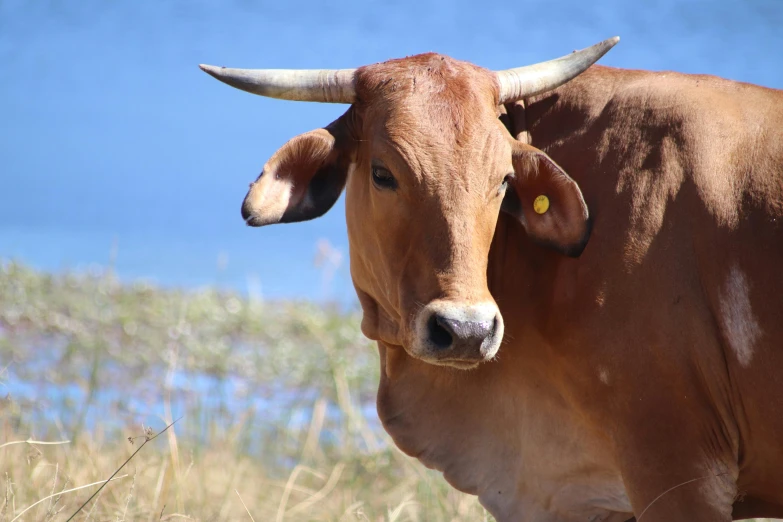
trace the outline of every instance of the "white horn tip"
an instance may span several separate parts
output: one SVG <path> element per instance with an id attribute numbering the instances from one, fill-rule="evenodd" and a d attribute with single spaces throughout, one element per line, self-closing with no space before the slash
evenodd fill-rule
<path id="1" fill-rule="evenodd" d="M 602 56 L 615 46 L 620 40 L 620 36 L 614 36 L 598 43 L 587 49 L 594 49 L 599 51 Z"/>
<path id="2" fill-rule="evenodd" d="M 616 45 L 620 40 L 620 36 L 614 36 L 614 37 L 606 39 L 598 44 L 597 45 L 610 49 Z"/>
<path id="3" fill-rule="evenodd" d="M 199 64 L 199 68 L 203 71 L 209 74 L 213 74 L 217 72 L 221 67 L 203 64 Z"/>

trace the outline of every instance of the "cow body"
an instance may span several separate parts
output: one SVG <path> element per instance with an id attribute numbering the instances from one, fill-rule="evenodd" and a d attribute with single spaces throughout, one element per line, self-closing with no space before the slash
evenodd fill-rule
<path id="1" fill-rule="evenodd" d="M 518 80 L 519 69 L 504 76 L 444 56 L 427 54 L 346 71 L 295 74 L 309 78 L 292 91 L 291 99 L 340 98 L 353 104 L 335 123 L 289 140 L 267 163 L 243 202 L 242 216 L 252 226 L 312 219 L 327 211 L 345 187 L 352 278 L 363 309 L 362 332 L 378 342 L 381 368 L 377 413 L 400 449 L 441 472 L 454 487 L 476 495 L 499 521 L 586 521 L 703 522 L 762 516 L 783 516 L 783 431 L 783 277 L 783 92 L 711 77 L 592 67 L 561 87 L 527 97 L 503 97 L 539 80 Z M 289 83 L 255 86 L 252 77 L 279 77 L 279 72 L 227 72 L 208 66 L 207 71 L 230 84 L 261 94 L 288 92 Z M 550 205 L 534 205 L 544 195 Z"/>
<path id="2" fill-rule="evenodd" d="M 578 259 L 567 258 L 529 241 L 517 220 L 501 213 L 489 257 L 488 283 L 506 321 L 506 340 L 496 360 L 468 373 L 418 363 L 402 351 L 381 346 L 383 373 L 378 400 L 381 419 L 400 447 L 443 473 L 455 487 L 476 494 L 499 520 L 627 520 L 635 512 L 650 520 L 720 520 L 733 503 L 735 517 L 780 516 L 783 511 L 783 386 L 783 276 L 783 92 L 703 76 L 625 71 L 596 66 L 555 92 L 509 107 L 511 133 L 548 153 L 580 186 L 594 221 L 590 243 Z"/>

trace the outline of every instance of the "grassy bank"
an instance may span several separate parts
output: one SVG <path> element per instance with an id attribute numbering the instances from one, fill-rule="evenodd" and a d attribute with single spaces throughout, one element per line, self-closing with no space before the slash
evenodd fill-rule
<path id="1" fill-rule="evenodd" d="M 46 274 L 7 261 L 0 265 L 0 433 L 0 520 L 66 520 L 98 487 L 70 490 L 106 479 L 144 440 L 145 433 L 156 433 L 177 417 L 181 419 L 170 430 L 148 444 L 74 520 L 271 520 L 483 520 L 489 518 L 473 497 L 453 492 L 441 478 L 395 450 L 376 420 L 373 405 L 378 370 L 377 351 L 359 334 L 357 314 L 310 303 L 263 303 L 214 289 L 190 290 L 163 289 L 144 283 L 122 284 L 110 273 L 94 270 L 82 273 Z"/>

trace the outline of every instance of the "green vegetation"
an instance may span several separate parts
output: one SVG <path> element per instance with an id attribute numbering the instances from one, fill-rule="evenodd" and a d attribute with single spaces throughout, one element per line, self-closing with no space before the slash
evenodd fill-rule
<path id="1" fill-rule="evenodd" d="M 190 291 L 158 288 L 144 283 L 121 284 L 110 272 L 93 270 L 86 273 L 44 274 L 11 262 L 0 263 L 0 389 L 0 497 L 0 520 L 66 520 L 99 486 L 68 490 L 107 479 L 147 437 L 180 416 L 173 428 L 147 444 L 74 520 L 321 520 L 489 520 L 475 498 L 454 492 L 442 478 L 396 450 L 379 425 L 373 407 L 378 375 L 377 349 L 360 335 L 358 313 L 302 302 L 257 303 L 238 294 L 210 288 Z M 66 442 L 45 445 L 27 441 Z"/>

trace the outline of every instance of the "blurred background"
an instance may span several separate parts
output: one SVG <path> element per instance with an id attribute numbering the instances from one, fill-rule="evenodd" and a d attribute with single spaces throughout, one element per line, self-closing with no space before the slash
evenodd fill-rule
<path id="1" fill-rule="evenodd" d="M 362 338 L 347 263 L 347 246 L 342 199 L 325 217 L 311 222 L 258 229 L 245 228 L 239 214 L 241 199 L 269 156 L 289 138 L 335 120 L 347 107 L 263 99 L 225 86 L 198 70 L 198 63 L 253 68 L 344 68 L 432 50 L 497 70 L 554 58 L 618 34 L 622 41 L 600 61 L 610 66 L 710 74 L 783 89 L 783 4 L 775 0 L 650 1 L 646 2 L 569 0 L 492 2 L 402 0 L 253 2 L 249 0 L 134 2 L 0 0 L 0 337 L 0 505 L 0 520 L 65 520 L 96 488 L 63 491 L 107 478 L 141 442 L 148 427 L 154 434 L 180 416 L 177 424 L 138 455 L 83 513 L 89 519 L 142 519 L 255 520 L 488 520 L 473 498 L 452 492 L 439 478 L 395 450 L 379 427 L 373 406 L 378 367 L 376 349 Z"/>

